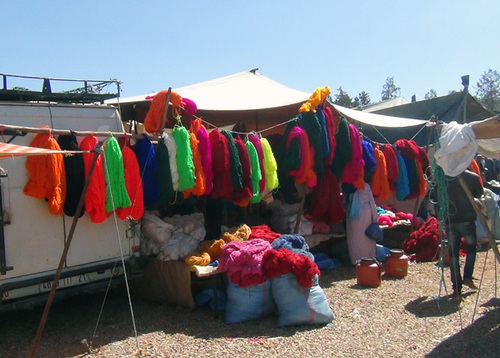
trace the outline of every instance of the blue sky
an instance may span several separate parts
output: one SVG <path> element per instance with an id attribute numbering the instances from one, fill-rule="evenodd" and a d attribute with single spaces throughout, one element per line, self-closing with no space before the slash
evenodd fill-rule
<path id="1" fill-rule="evenodd" d="M 105 79 L 116 78 L 123 82 L 123 98 L 169 88 L 176 88 L 236 73 L 257 67 L 262 74 L 289 87 L 312 93 L 317 87 L 330 86 L 334 94 L 340 86 L 353 98 L 363 91 L 370 93 L 372 101 L 378 101 L 386 78 L 392 77 L 406 99 L 415 94 L 419 100 L 432 88 L 441 96 L 452 90 L 462 90 L 461 75 L 470 74 L 471 93 L 482 74 L 490 68 L 500 72 L 500 0 L 390 1 L 260 1 L 130 1 L 124 0 L 48 1 L 0 1 L 0 34 L 0 73 L 70 78 Z"/>

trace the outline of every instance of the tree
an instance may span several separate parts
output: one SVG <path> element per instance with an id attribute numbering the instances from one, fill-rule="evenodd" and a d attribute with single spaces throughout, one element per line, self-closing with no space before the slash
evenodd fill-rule
<path id="1" fill-rule="evenodd" d="M 437 94 L 436 90 L 432 89 L 431 89 L 424 95 L 424 99 L 428 100 L 429 99 L 437 98 Z"/>
<path id="2" fill-rule="evenodd" d="M 382 101 L 391 99 L 400 96 L 400 87 L 397 87 L 394 83 L 394 77 L 388 77 L 386 80 L 385 84 L 383 85 L 383 89 L 381 93 L 381 99 Z"/>
<path id="3" fill-rule="evenodd" d="M 477 83 L 476 91 L 476 95 L 483 106 L 489 110 L 494 111 L 500 110 L 500 73 L 495 70 L 489 69 L 482 76 Z"/>
<path id="4" fill-rule="evenodd" d="M 348 108 L 352 108 L 353 104 L 351 97 L 341 88 L 343 87 L 339 87 L 337 90 L 338 94 L 335 94 L 335 99 L 334 103 L 341 106 Z"/>
<path id="5" fill-rule="evenodd" d="M 352 103 L 352 107 L 354 108 L 361 107 L 368 105 L 371 103 L 370 97 L 368 93 L 364 91 L 363 91 L 356 97 L 355 97 Z"/>
<path id="6" fill-rule="evenodd" d="M 371 103 L 371 99 L 369 93 L 363 91 L 358 95 L 359 99 L 359 102 L 361 106 L 365 106 L 370 104 Z"/>

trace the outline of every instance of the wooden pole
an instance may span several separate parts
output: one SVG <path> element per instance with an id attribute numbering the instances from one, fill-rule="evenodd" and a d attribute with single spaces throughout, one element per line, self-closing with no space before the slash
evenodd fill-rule
<path id="1" fill-rule="evenodd" d="M 51 305 L 55 295 L 56 287 L 63 267 L 66 260 L 67 255 L 81 211 L 83 209 L 84 201 L 97 160 L 100 154 L 102 154 L 102 142 L 99 142 L 94 149 L 94 154 L 84 186 L 70 230 L 67 237 L 57 270 L 51 285 L 51 289 L 47 300 L 33 345 L 29 357 L 34 357 L 43 332 L 44 327 L 47 320 Z"/>
<path id="2" fill-rule="evenodd" d="M 464 179 L 461 173 L 457 178 L 465 192 L 475 211 L 478 217 L 486 232 L 488 240 L 498 262 L 500 263 L 500 253 L 494 238 L 484 216 L 475 200 Z"/>
<path id="3" fill-rule="evenodd" d="M 109 132 L 80 131 L 66 130 L 62 129 L 40 128 L 20 126 L 0 124 L 0 131 L 9 129 L 12 130 L 17 130 L 21 132 L 32 133 L 49 133 L 57 135 L 69 135 L 73 134 L 77 136 L 87 136 L 92 135 L 98 137 L 107 137 L 111 136 L 118 137 L 130 137 L 136 139 L 142 139 L 144 135 L 140 134 L 134 134 L 122 132 Z M 152 140 L 158 140 L 158 137 L 149 135 L 148 137 Z"/>

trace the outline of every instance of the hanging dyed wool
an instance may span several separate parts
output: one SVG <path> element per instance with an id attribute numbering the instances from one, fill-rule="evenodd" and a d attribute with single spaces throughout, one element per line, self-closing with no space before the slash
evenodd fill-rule
<path id="1" fill-rule="evenodd" d="M 196 196 L 202 196 L 205 192 L 205 178 L 203 170 L 200 152 L 199 153 L 198 141 L 194 133 L 190 133 L 190 145 L 193 157 L 194 170 L 195 176 L 195 184 L 193 188 L 184 191 L 183 194 L 184 198 L 188 198 L 191 193 Z"/>
<path id="2" fill-rule="evenodd" d="M 339 128 L 335 136 L 336 146 L 342 150 L 336 150 L 332 163 L 332 169 L 335 175 L 339 178 L 342 176 L 344 169 L 345 165 L 351 160 L 352 154 L 352 148 L 350 136 L 349 124 L 347 120 L 342 116 L 339 123 Z"/>
<path id="3" fill-rule="evenodd" d="M 310 204 L 308 205 L 306 213 L 312 217 L 321 221 L 329 225 L 343 221 L 344 215 L 344 210 L 342 198 L 340 194 L 340 188 L 338 179 L 332 172 L 331 170 L 326 170 L 325 175 L 322 179 L 318 180 L 318 184 L 312 189 Z"/>
<path id="4" fill-rule="evenodd" d="M 259 164 L 262 178 L 261 179 L 259 183 L 259 187 L 260 193 L 264 192 L 265 188 L 265 177 L 264 162 L 263 164 L 264 159 L 262 147 L 259 134 L 255 133 L 256 132 L 252 132 L 248 134 L 248 139 L 251 141 L 255 148 L 257 152 L 259 160 Z"/>
<path id="5" fill-rule="evenodd" d="M 301 166 L 301 151 L 299 138 L 297 135 L 297 131 L 303 131 L 297 124 L 294 120 L 287 125 L 284 134 L 279 146 L 277 154 L 277 159 L 280 164 L 279 170 L 286 173 L 293 170 L 298 170 Z M 290 136 L 293 131 L 294 135 Z"/>
<path id="6" fill-rule="evenodd" d="M 315 107 L 316 107 L 324 102 L 329 94 L 331 93 L 330 88 L 327 86 L 323 88 L 317 88 L 315 91 L 305 103 L 303 103 L 299 109 L 299 113 L 305 112 L 310 112 L 308 111 L 316 112 Z"/>
<path id="7" fill-rule="evenodd" d="M 144 120 L 144 127 L 147 133 L 159 134 L 162 128 L 161 127 L 165 111 L 165 106 L 169 104 L 166 103 L 168 90 L 164 90 L 157 93 L 153 98 L 149 109 Z M 171 92 L 170 97 L 170 102 L 174 107 L 179 108 L 182 104 L 182 97 L 175 92 Z M 166 119 L 166 123 L 169 121 Z"/>
<path id="8" fill-rule="evenodd" d="M 177 148 L 176 159 L 179 176 L 179 185 L 178 190 L 182 191 L 194 188 L 195 183 L 194 176 L 194 168 L 193 157 L 189 140 L 189 134 L 185 127 L 181 126 L 175 126 L 172 132 Z"/>
<path id="9" fill-rule="evenodd" d="M 363 159 L 365 163 L 364 168 L 365 172 L 372 173 L 376 170 L 377 162 L 375 159 L 374 154 L 374 150 L 373 146 L 369 140 L 363 139 L 362 142 Z"/>
<path id="10" fill-rule="evenodd" d="M 207 131 L 205 127 L 202 123 L 200 118 L 196 118 L 195 120 L 191 122 L 190 131 L 195 134 L 198 141 L 198 146 L 202 162 L 202 165 L 205 178 L 205 195 L 209 195 L 211 193 L 213 186 L 212 156 L 211 151 L 210 144 L 210 140 Z"/>
<path id="11" fill-rule="evenodd" d="M 325 165 L 331 165 L 335 154 L 336 144 L 335 136 L 336 134 L 336 126 L 334 117 L 332 111 L 330 107 L 325 107 L 323 110 L 325 118 L 327 133 L 327 138 L 329 142 L 329 146 L 330 150 L 329 155 L 324 158 L 325 162 Z M 339 119 L 340 122 L 340 116 Z"/>
<path id="12" fill-rule="evenodd" d="M 250 199 L 250 203 L 257 203 L 261 201 L 259 181 L 261 180 L 261 173 L 259 163 L 258 154 L 255 147 L 251 141 L 247 141 L 245 144 L 248 152 L 251 165 L 251 176 L 253 187 L 252 196 Z"/>
<path id="13" fill-rule="evenodd" d="M 229 155 L 229 151 L 226 137 L 220 133 L 220 132 L 217 128 L 210 132 L 209 136 L 212 156 L 212 166 L 214 179 L 213 182 L 213 188 L 210 196 L 214 199 L 222 198 L 226 200 L 231 200 L 233 189 L 230 172 Z"/>
<path id="14" fill-rule="evenodd" d="M 291 129 L 289 136 L 287 139 L 287 148 L 297 137 L 300 149 L 299 153 L 300 163 L 300 167 L 296 170 L 291 170 L 287 173 L 291 176 L 294 177 L 297 183 L 306 183 L 306 186 L 310 187 L 314 187 L 317 183 L 317 178 L 316 174 L 313 169 L 312 165 L 313 159 L 313 154 L 310 152 L 315 150 L 309 146 L 309 142 L 307 134 L 302 128 L 296 126 Z"/>
<path id="15" fill-rule="evenodd" d="M 106 202 L 105 206 L 107 212 L 111 212 L 118 208 L 126 208 L 131 206 L 131 201 L 128 195 L 125 183 L 123 159 L 120 147 L 116 138 L 110 137 L 105 144 L 104 153 L 104 172 L 107 185 L 106 196 Z"/>
<path id="16" fill-rule="evenodd" d="M 234 139 L 235 145 L 237 149 L 242 168 L 242 182 L 243 186 L 240 190 L 236 190 L 234 194 L 234 204 L 243 207 L 248 206 L 250 197 L 253 195 L 253 185 L 251 175 L 251 164 L 248 151 L 241 137 L 237 136 Z"/>
<path id="17" fill-rule="evenodd" d="M 387 174 L 389 185 L 391 191 L 396 191 L 396 185 L 399 174 L 399 167 L 398 162 L 394 148 L 391 145 L 387 144 L 382 147 L 382 151 L 386 160 L 387 168 Z"/>
<path id="18" fill-rule="evenodd" d="M 164 131 L 161 138 L 156 147 L 156 156 L 158 164 L 157 180 L 160 194 L 160 203 L 164 208 L 173 202 L 175 198 L 175 192 L 173 187 L 170 164 L 170 158 L 169 151 L 166 145 L 165 140 L 166 133 Z"/>
<path id="19" fill-rule="evenodd" d="M 325 113 L 322 106 L 318 106 L 317 108 L 316 115 L 318 119 L 318 122 L 320 126 L 320 139 L 323 157 L 324 158 L 328 157 L 330 154 L 330 142 L 328 137 L 329 135 L 326 120 Z"/>
<path id="20" fill-rule="evenodd" d="M 387 201 L 390 195 L 390 190 L 389 183 L 387 175 L 387 164 L 383 152 L 379 148 L 377 144 L 374 148 L 374 157 L 377 163 L 376 169 L 373 173 L 372 180 L 370 184 L 374 197 L 380 201 Z"/>
<path id="21" fill-rule="evenodd" d="M 357 128 L 353 124 L 349 124 L 350 137 L 351 141 L 352 155 L 351 160 L 345 165 L 341 179 L 342 183 L 349 183 L 354 185 L 358 189 L 364 189 L 364 161 L 362 155 L 362 148 L 360 134 Z"/>
<path id="22" fill-rule="evenodd" d="M 321 134 L 322 130 L 317 116 L 315 113 L 310 112 L 306 112 L 299 115 L 301 126 L 305 129 L 309 141 L 309 145 L 314 149 L 313 153 L 314 153 L 312 164 L 316 175 L 318 178 L 322 178 L 324 176 L 323 151 L 321 140 Z"/>
<path id="23" fill-rule="evenodd" d="M 78 204 L 82 194 L 85 182 L 85 171 L 83 157 L 83 153 L 76 153 L 76 154 L 65 156 L 63 158 L 66 177 L 66 199 L 64 203 L 64 214 L 71 217 L 75 216 Z M 81 150 L 79 146 L 75 135 L 71 134 L 72 135 L 60 135 L 57 140 L 59 145 L 62 150 L 77 151 Z M 80 217 L 84 215 L 85 210 L 84 205 L 78 216 Z"/>
<path id="24" fill-rule="evenodd" d="M 26 166 L 28 173 L 28 181 L 23 190 L 25 194 L 34 197 L 47 200 L 50 214 L 55 215 L 62 215 L 64 212 L 64 203 L 66 196 L 66 177 L 64 163 L 62 154 L 52 154 L 50 155 L 28 156 L 26 160 Z M 29 146 L 53 150 L 61 150 L 58 144 L 51 134 L 43 133 L 38 133 Z"/>
<path id="25" fill-rule="evenodd" d="M 425 188 L 425 180 L 423 177 L 423 173 L 422 164 L 420 160 L 420 153 L 419 146 L 413 140 L 402 139 L 395 141 L 395 147 L 399 149 L 406 160 L 405 163 L 407 163 L 407 168 L 409 174 L 410 189 L 410 193 L 407 199 L 412 199 L 421 196 L 421 189 L 423 185 Z M 408 169 L 409 166 L 411 166 L 411 170 Z"/>
<path id="26" fill-rule="evenodd" d="M 139 165 L 134 152 L 127 144 L 122 148 L 122 152 L 124 171 L 124 175 L 125 183 L 128 195 L 131 201 L 131 206 L 124 208 L 117 208 L 116 213 L 119 219 L 124 220 L 130 218 L 134 220 L 138 220 L 143 216 L 144 212 L 143 184 L 141 179 Z"/>
<path id="27" fill-rule="evenodd" d="M 399 201 L 403 201 L 410 193 L 410 188 L 407 171 L 403 156 L 399 152 L 396 152 L 396 157 L 398 165 L 398 177 L 396 183 L 396 199 Z"/>
<path id="28" fill-rule="evenodd" d="M 177 147 L 173 136 L 169 135 L 165 132 L 163 132 L 162 137 L 166 146 L 168 151 L 169 161 L 170 172 L 173 190 L 176 191 L 178 190 L 179 176 L 177 166 L 176 155 L 177 151 Z"/>
<path id="29" fill-rule="evenodd" d="M 144 203 L 146 207 L 156 202 L 160 199 L 160 195 L 157 178 L 158 164 L 154 147 L 146 135 L 143 135 L 142 139 L 137 140 L 134 149 L 139 165 L 141 176 L 143 183 L 143 191 Z"/>
<path id="30" fill-rule="evenodd" d="M 95 223 L 102 223 L 110 213 L 106 213 L 105 207 L 106 197 L 106 189 L 104 176 L 103 159 L 103 155 L 99 153 L 90 181 L 85 198 L 85 209 L 88 214 L 89 212 L 90 220 Z M 84 151 L 90 151 L 94 149 L 98 142 L 97 138 L 93 136 L 86 136 L 80 143 L 80 148 Z M 84 153 L 83 155 L 85 171 L 85 177 L 88 176 L 90 167 L 94 157 L 94 153 Z"/>
<path id="31" fill-rule="evenodd" d="M 277 173 L 277 163 L 268 140 L 262 136 L 261 142 L 264 159 L 265 182 L 267 190 L 271 191 L 277 188 L 279 184 Z"/>
<path id="32" fill-rule="evenodd" d="M 227 139 L 229 154 L 230 171 L 233 188 L 233 193 L 243 188 L 242 177 L 243 176 L 242 172 L 242 168 L 237 149 L 235 145 L 233 136 L 226 130 L 221 130 L 222 135 L 224 135 Z"/>

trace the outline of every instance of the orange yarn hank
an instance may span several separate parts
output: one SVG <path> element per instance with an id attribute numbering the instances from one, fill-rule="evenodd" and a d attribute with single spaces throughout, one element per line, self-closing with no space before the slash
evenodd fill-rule
<path id="1" fill-rule="evenodd" d="M 146 115 L 144 122 L 144 126 L 145 130 L 149 133 L 158 134 L 161 130 L 162 123 L 165 110 L 166 103 L 168 90 L 162 90 L 156 94 L 153 98 L 149 109 Z M 183 103 L 180 95 L 172 91 L 170 95 L 170 99 L 169 102 L 172 103 L 173 107 L 178 109 Z M 168 118 L 166 118 L 166 123 L 168 122 Z"/>

